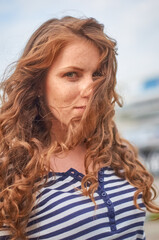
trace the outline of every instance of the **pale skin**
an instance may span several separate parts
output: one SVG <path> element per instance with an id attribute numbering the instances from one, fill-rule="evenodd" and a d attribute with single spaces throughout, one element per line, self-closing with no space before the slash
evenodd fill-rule
<path id="1" fill-rule="evenodd" d="M 64 136 L 64 131 L 65 129 L 61 127 L 61 123 L 66 127 L 72 118 L 76 118 L 80 120 L 84 112 L 87 105 L 89 99 L 92 93 L 91 83 L 94 81 L 94 77 L 97 73 L 99 61 L 100 56 L 98 48 L 91 43 L 79 38 L 75 38 L 75 40 L 63 49 L 57 57 L 48 72 L 46 79 L 45 91 L 47 103 L 51 111 L 55 117 L 53 121 L 53 137 L 61 140 Z M 81 144 L 74 149 L 63 155 L 58 157 L 52 156 L 50 160 L 50 167 L 56 172 L 66 172 L 68 169 L 73 168 L 84 174 L 85 174 L 84 163 L 85 150 L 85 146 Z"/>

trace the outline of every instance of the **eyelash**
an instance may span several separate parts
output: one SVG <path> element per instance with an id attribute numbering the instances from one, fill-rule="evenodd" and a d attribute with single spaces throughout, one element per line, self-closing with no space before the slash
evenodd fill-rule
<path id="1" fill-rule="evenodd" d="M 73 80 L 74 81 L 79 78 L 79 74 L 76 72 L 68 72 L 63 75 L 63 76 L 69 79 L 69 80 Z M 94 72 L 92 75 L 92 77 L 95 81 L 97 78 L 102 76 L 101 72 Z"/>
<path id="2" fill-rule="evenodd" d="M 78 74 L 75 72 L 68 72 L 64 74 L 64 78 L 65 77 L 71 80 L 71 79 L 75 79 L 78 78 Z M 73 76 L 69 76 L 72 75 L 73 75 Z M 74 75 L 75 75 L 76 76 L 74 76 Z"/>
<path id="3" fill-rule="evenodd" d="M 102 73 L 100 72 L 95 72 L 94 71 L 93 76 L 102 76 Z"/>
<path id="4" fill-rule="evenodd" d="M 64 75 L 70 77 L 67 75 L 74 74 L 78 74 L 75 72 L 68 72 Z"/>

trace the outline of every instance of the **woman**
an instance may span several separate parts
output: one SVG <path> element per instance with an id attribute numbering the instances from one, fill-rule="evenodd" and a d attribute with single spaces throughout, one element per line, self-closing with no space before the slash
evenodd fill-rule
<path id="1" fill-rule="evenodd" d="M 59 20 L 54 19 L 49 20 L 36 30 L 25 47 L 24 52 L 16 64 L 14 72 L 2 83 L 3 97 L 0 119 L 1 152 L 0 185 L 1 190 L 0 199 L 0 239 L 21 239 L 134 239 L 145 239 L 143 228 L 146 208 L 152 212 L 159 212 L 159 208 L 152 203 L 157 193 L 152 186 L 153 179 L 138 160 L 134 148 L 125 140 L 121 138 L 113 120 L 115 103 L 120 104 L 119 97 L 115 91 L 117 66 L 116 61 L 115 41 L 104 34 L 102 25 L 92 18 L 79 19 L 71 17 L 65 17 Z"/>

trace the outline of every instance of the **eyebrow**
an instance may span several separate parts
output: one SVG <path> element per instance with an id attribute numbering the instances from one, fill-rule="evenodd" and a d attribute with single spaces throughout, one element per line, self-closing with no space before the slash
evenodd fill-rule
<path id="1" fill-rule="evenodd" d="M 83 72 L 84 70 L 84 69 L 74 66 L 67 66 L 69 67 L 64 67 L 59 70 L 67 70 L 72 69 Z"/>

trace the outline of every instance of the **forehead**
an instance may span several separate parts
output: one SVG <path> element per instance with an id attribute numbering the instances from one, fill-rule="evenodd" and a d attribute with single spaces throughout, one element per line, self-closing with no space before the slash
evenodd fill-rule
<path id="1" fill-rule="evenodd" d="M 79 65 L 82 67 L 86 67 L 88 64 L 88 66 L 96 69 L 99 63 L 100 55 L 99 49 L 91 42 L 83 39 L 77 38 L 77 39 L 70 43 L 63 49 L 61 50 L 59 54 L 56 58 L 53 63 L 54 67 L 66 67 L 73 64 L 74 65 Z"/>

